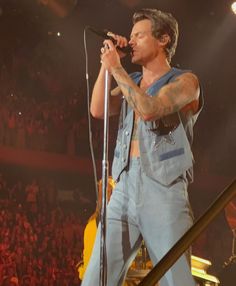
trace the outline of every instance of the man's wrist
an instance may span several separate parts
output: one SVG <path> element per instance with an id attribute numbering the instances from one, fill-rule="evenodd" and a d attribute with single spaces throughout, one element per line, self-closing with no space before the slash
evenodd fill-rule
<path id="1" fill-rule="evenodd" d="M 118 65 L 114 67 L 111 67 L 111 71 L 110 69 L 112 75 L 114 75 L 116 73 L 121 72 L 119 71 L 124 70 L 122 66 L 123 65 Z"/>

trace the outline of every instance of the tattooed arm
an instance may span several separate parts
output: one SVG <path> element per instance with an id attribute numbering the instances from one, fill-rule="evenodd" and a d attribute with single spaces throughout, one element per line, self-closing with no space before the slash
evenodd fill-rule
<path id="1" fill-rule="evenodd" d="M 191 73 L 186 73 L 178 77 L 172 82 L 162 87 L 156 95 L 152 96 L 149 95 L 135 84 L 123 68 L 122 66 L 118 66 L 111 69 L 111 72 L 122 92 L 129 105 L 136 111 L 143 120 L 148 121 L 152 121 L 162 117 L 180 110 L 187 105 L 194 101 L 198 100 L 199 94 L 199 86 L 197 77 Z"/>

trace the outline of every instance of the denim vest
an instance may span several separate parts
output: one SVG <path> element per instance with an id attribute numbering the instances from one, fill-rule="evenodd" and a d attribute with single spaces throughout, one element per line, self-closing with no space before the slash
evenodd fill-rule
<path id="1" fill-rule="evenodd" d="M 164 185 L 169 185 L 182 175 L 188 175 L 188 179 L 192 181 L 192 175 L 193 157 L 190 146 L 192 141 L 193 127 L 202 107 L 202 96 L 201 94 L 200 105 L 198 112 L 189 118 L 185 117 L 179 112 L 169 115 L 155 121 L 147 121 L 139 120 L 137 129 L 138 135 L 140 154 L 141 167 L 147 176 L 155 180 Z M 112 167 L 112 176 L 115 181 L 118 181 L 120 175 L 124 169 L 128 166 L 130 146 L 134 121 L 134 112 L 127 104 L 126 100 L 123 100 L 120 116 L 119 126 L 117 139 Z M 150 96 L 154 95 L 166 84 L 172 81 L 178 76 L 188 71 L 172 68 L 169 72 L 151 85 L 146 91 Z M 142 73 L 132 73 L 131 77 L 137 85 L 142 77 Z"/>

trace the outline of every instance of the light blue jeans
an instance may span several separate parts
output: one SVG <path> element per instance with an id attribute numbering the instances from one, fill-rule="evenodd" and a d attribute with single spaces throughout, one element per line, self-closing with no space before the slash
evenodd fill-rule
<path id="1" fill-rule="evenodd" d="M 114 189 L 109 203 L 107 209 L 107 233 L 106 237 L 107 243 L 107 286 L 121 286 L 124 280 L 130 264 L 134 259 L 142 241 L 144 241 L 153 264 L 157 264 L 159 260 L 163 257 L 192 224 L 192 216 L 187 193 L 187 181 L 182 177 L 169 187 L 164 186 L 146 176 L 141 169 L 139 158 L 132 159 L 129 165 L 129 170 L 123 172 L 119 181 Z M 189 258 L 184 253 L 160 281 L 160 286 L 195 286 L 191 273 L 189 262 Z M 100 245 L 100 227 L 99 225 L 92 256 L 81 286 L 99 286 Z"/>

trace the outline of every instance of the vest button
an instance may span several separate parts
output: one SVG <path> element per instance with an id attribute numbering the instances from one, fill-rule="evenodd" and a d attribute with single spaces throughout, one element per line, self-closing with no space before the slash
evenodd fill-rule
<path id="1" fill-rule="evenodd" d="M 124 149 L 127 149 L 127 145 L 125 143 L 123 146 Z"/>
<path id="2" fill-rule="evenodd" d="M 125 164 L 126 160 L 123 156 L 122 160 Z"/>
<path id="3" fill-rule="evenodd" d="M 129 136 L 129 131 L 125 131 L 125 135 L 128 136 Z"/>

